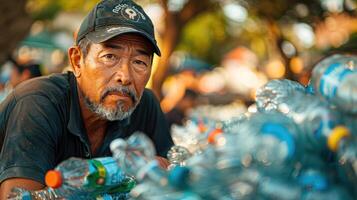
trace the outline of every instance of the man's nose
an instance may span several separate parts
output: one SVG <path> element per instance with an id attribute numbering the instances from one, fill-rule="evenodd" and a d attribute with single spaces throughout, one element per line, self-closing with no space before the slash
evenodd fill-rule
<path id="1" fill-rule="evenodd" d="M 115 80 L 123 85 L 130 85 L 132 80 L 130 69 L 130 66 L 129 61 L 124 61 L 119 64 L 119 65 L 116 69 Z"/>

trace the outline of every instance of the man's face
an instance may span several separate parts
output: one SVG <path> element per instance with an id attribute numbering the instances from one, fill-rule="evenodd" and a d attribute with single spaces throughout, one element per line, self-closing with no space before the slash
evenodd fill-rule
<path id="1" fill-rule="evenodd" d="M 151 44 L 144 38 L 138 35 L 132 34 L 125 34 L 112 39 L 100 44 L 91 44 L 86 57 L 81 59 L 79 71 L 80 75 L 77 79 L 80 91 L 83 95 L 85 104 L 91 111 L 108 120 L 121 120 L 127 118 L 135 109 L 140 100 L 146 84 L 150 78 L 153 50 Z"/>

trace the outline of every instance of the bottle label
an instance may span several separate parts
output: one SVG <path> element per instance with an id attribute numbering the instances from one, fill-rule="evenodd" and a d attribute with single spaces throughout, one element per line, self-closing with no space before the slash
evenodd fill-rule
<path id="1" fill-rule="evenodd" d="M 121 184 L 125 177 L 125 175 L 115 160 L 111 157 L 104 157 L 102 158 L 98 158 L 91 160 L 88 161 L 91 162 L 90 169 L 90 174 L 98 174 L 97 180 L 95 184 L 99 185 L 108 186 L 115 186 Z M 98 180 L 102 178 L 104 182 L 99 182 Z"/>
<path id="2" fill-rule="evenodd" d="M 331 131 L 336 125 L 336 123 L 334 121 L 330 120 L 321 120 L 318 127 L 314 130 L 313 135 L 317 138 L 319 138 L 326 137 L 325 134 Z"/>
<path id="3" fill-rule="evenodd" d="M 322 76 L 320 81 L 320 85 L 319 89 L 322 95 L 328 99 L 329 99 L 333 98 L 336 94 L 340 83 L 346 75 L 357 72 L 345 67 L 343 63 L 335 63 L 330 65 Z"/>
<path id="4" fill-rule="evenodd" d="M 326 177 L 320 172 L 317 172 L 313 173 L 303 173 L 298 177 L 298 181 L 300 185 L 301 185 L 305 188 L 321 191 L 322 190 L 326 190 L 328 187 L 328 182 Z"/>

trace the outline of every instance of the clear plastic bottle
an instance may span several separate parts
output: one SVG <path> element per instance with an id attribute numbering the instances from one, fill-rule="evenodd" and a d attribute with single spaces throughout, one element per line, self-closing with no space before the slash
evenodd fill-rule
<path id="1" fill-rule="evenodd" d="M 195 154 L 187 160 L 187 164 L 186 167 L 190 170 L 186 177 L 186 183 L 188 191 L 191 191 L 197 194 L 203 199 L 223 199 L 221 200 L 229 199 L 233 199 L 231 195 L 229 190 L 228 183 L 225 179 L 224 174 L 220 173 L 222 172 L 216 168 L 216 159 L 217 155 L 213 147 L 208 147 L 203 151 L 199 154 Z"/>
<path id="2" fill-rule="evenodd" d="M 331 185 L 330 187 L 325 190 L 316 190 L 308 191 L 304 193 L 303 200 L 350 200 L 354 199 L 343 186 L 339 185 Z"/>
<path id="3" fill-rule="evenodd" d="M 175 145 L 171 147 L 167 154 L 167 157 L 170 163 L 169 169 L 173 168 L 175 166 L 185 166 L 185 162 L 188 158 L 192 156 L 188 149 L 184 147 Z"/>
<path id="4" fill-rule="evenodd" d="M 312 189 L 314 188 L 307 189 L 292 180 L 274 177 L 265 177 L 259 182 L 257 191 L 261 199 L 276 200 L 294 200 L 298 199 L 305 200 L 352 200 L 352 196 L 341 186 L 333 186 L 335 185 L 328 186 L 324 189 Z"/>
<path id="5" fill-rule="evenodd" d="M 314 89 L 318 94 L 322 96 L 334 105 L 338 107 L 342 110 L 348 113 L 357 113 L 357 70 L 356 66 L 357 62 L 357 56 L 335 54 L 324 59 L 317 64 L 313 69 L 311 82 L 313 83 Z"/>
<path id="6" fill-rule="evenodd" d="M 133 178 L 126 175 L 124 173 L 112 157 L 104 157 L 88 160 L 77 158 L 71 158 L 61 163 L 53 170 L 47 172 L 45 179 L 46 185 L 52 188 L 55 192 L 56 196 L 68 199 L 90 199 L 104 193 L 128 193 L 135 185 L 135 181 Z"/>
<path id="7" fill-rule="evenodd" d="M 344 125 L 349 128 L 350 132 L 355 135 L 357 136 L 357 114 L 351 114 L 341 113 L 341 117 Z"/>
<path id="8" fill-rule="evenodd" d="M 48 199 L 50 200 L 55 199 L 59 199 L 53 190 L 54 189 L 49 188 L 41 189 L 43 190 L 34 191 L 30 191 L 20 188 L 13 188 L 10 194 L 7 199 L 10 200 L 43 200 Z"/>
<path id="9" fill-rule="evenodd" d="M 115 194 L 107 194 L 101 195 L 96 197 L 96 200 L 126 200 L 130 198 L 129 194 L 127 193 L 117 193 Z"/>
<path id="10" fill-rule="evenodd" d="M 298 91 L 301 92 L 305 93 L 305 89 L 304 86 L 297 82 L 286 79 L 281 79 L 283 80 L 275 79 L 277 80 L 272 80 L 270 81 L 262 87 L 257 90 L 256 95 L 256 101 L 257 107 L 259 111 L 265 111 L 276 110 L 281 102 L 284 102 L 284 99 L 288 98 L 290 95 Z"/>
<path id="11" fill-rule="evenodd" d="M 242 181 L 249 183 L 253 187 L 250 189 L 251 193 L 250 198 L 244 198 L 247 199 L 253 199 L 276 200 L 294 200 L 298 199 L 303 200 L 326 200 L 324 199 L 332 200 L 334 199 L 339 200 L 347 199 L 345 200 L 352 200 L 352 196 L 348 193 L 346 189 L 338 185 L 331 184 L 325 174 L 315 170 L 310 170 L 302 172 L 297 179 L 293 179 L 278 175 L 274 176 L 268 176 L 258 169 L 251 168 L 249 169 L 245 169 L 241 171 L 239 176 Z"/>
<path id="12" fill-rule="evenodd" d="M 257 188 L 257 194 L 258 198 L 256 199 L 273 200 L 290 200 L 303 199 L 302 197 L 303 191 L 301 186 L 292 180 L 281 177 L 271 177 L 265 176 L 267 177 L 261 177 L 259 180 Z"/>
<path id="13" fill-rule="evenodd" d="M 235 130 L 239 130 L 241 124 L 249 118 L 249 116 L 244 114 L 241 115 L 237 117 L 232 118 L 228 120 L 224 121 L 221 122 L 222 126 L 222 131 L 225 132 L 231 132 Z"/>
<path id="14" fill-rule="evenodd" d="M 300 134 L 301 131 L 291 119 L 280 113 L 257 113 L 250 116 L 249 120 L 246 121 L 240 125 L 240 129 L 220 135 L 219 135 L 215 146 L 218 153 L 217 158 L 217 164 L 220 169 L 229 168 L 250 167 L 254 166 L 267 171 L 270 173 L 283 173 L 287 176 L 291 175 L 294 170 L 295 163 L 301 160 L 303 148 L 303 141 L 301 141 Z"/>
<path id="15" fill-rule="evenodd" d="M 97 200 L 125 200 L 129 199 L 128 193 L 123 193 L 103 194 L 99 195 L 95 196 L 96 195 L 80 196 L 74 196 L 70 198 L 66 198 L 58 196 L 56 193 L 56 191 L 51 188 L 45 188 L 41 190 L 33 191 L 29 191 L 24 189 L 18 188 L 14 188 L 11 193 L 9 197 L 6 199 L 11 200 L 60 200 L 64 199 L 71 200 L 92 200 L 90 199 Z"/>
<path id="16" fill-rule="evenodd" d="M 293 119 L 297 125 L 301 128 L 305 142 L 305 147 L 310 151 L 316 152 L 325 153 L 327 149 L 327 136 L 332 132 L 333 128 L 341 124 L 339 117 L 339 113 L 333 109 L 330 108 L 327 102 L 322 100 L 316 96 L 311 95 L 297 92 L 292 94 L 289 98 L 286 98 L 284 102 L 281 102 L 277 110 L 289 117 Z"/>
<path id="17" fill-rule="evenodd" d="M 181 174 L 178 170 L 170 173 L 161 168 L 155 158 L 155 149 L 150 139 L 145 134 L 138 132 L 133 133 L 126 141 L 122 139 L 116 139 L 110 144 L 110 148 L 113 154 L 113 156 L 126 173 L 135 176 L 140 184 L 131 191 L 131 195 L 135 198 L 140 199 L 173 199 L 181 199 L 182 195 L 178 195 L 177 186 L 185 185 L 186 178 L 187 174 Z M 199 199 L 199 197 L 192 194 L 188 196 L 193 199 Z"/>
<path id="18" fill-rule="evenodd" d="M 172 125 L 171 129 L 171 133 L 173 140 L 176 145 L 182 146 L 186 148 L 191 152 L 194 153 L 200 151 L 202 148 L 202 141 L 206 141 L 205 135 L 201 133 L 203 132 L 205 128 L 202 123 L 200 125 L 191 120 L 189 120 L 183 125 L 185 126 Z"/>
<path id="19" fill-rule="evenodd" d="M 140 174 L 148 171 L 139 171 L 144 168 L 150 170 L 153 168 L 158 169 L 157 172 L 164 171 L 160 169 L 156 160 L 155 159 L 156 152 L 154 146 L 149 138 L 143 133 L 139 132 L 135 132 L 134 134 L 130 136 L 127 140 L 121 139 L 120 138 L 115 140 L 110 144 L 110 148 L 112 152 L 114 158 L 124 171 L 129 174 L 136 177 L 140 181 L 144 176 L 144 174 Z M 162 172 L 160 175 L 164 175 Z"/>
<path id="20" fill-rule="evenodd" d="M 336 139 L 340 141 L 338 141 L 338 147 L 336 148 L 338 161 L 337 169 L 339 174 L 339 177 L 349 190 L 353 193 L 356 198 L 357 196 L 357 158 L 356 160 L 357 154 L 357 139 L 356 135 L 350 136 L 350 134 L 346 134 L 340 133 L 340 135 L 345 135 L 347 136 L 340 138 L 342 139 Z M 348 130 L 344 129 L 346 130 L 341 130 L 342 132 Z M 338 136 L 336 137 L 340 137 L 342 136 Z"/>
<path id="21" fill-rule="evenodd" d="M 305 89 L 305 92 L 312 95 L 315 95 L 315 91 L 313 86 L 311 82 L 311 79 Z"/>

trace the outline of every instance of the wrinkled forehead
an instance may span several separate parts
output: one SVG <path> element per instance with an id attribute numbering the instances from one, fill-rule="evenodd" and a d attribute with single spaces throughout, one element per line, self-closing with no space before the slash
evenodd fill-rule
<path id="1" fill-rule="evenodd" d="M 129 34 L 123 34 L 110 39 L 106 41 L 101 43 L 102 45 L 107 46 L 114 45 L 118 45 L 122 46 L 129 45 L 135 46 L 141 49 L 146 51 L 148 54 L 152 55 L 154 52 L 154 48 L 152 44 L 148 39 L 144 37 L 139 34 L 131 33 L 127 33 Z"/>

